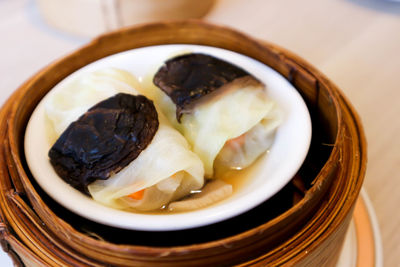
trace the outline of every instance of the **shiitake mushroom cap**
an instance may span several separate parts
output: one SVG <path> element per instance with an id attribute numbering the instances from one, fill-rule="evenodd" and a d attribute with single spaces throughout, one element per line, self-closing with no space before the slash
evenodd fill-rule
<path id="1" fill-rule="evenodd" d="M 249 73 L 239 67 L 225 61 L 206 54 L 196 53 L 191 53 L 178 56 L 167 60 L 163 66 L 158 70 L 153 79 L 153 83 L 166 93 L 176 105 L 176 117 L 179 123 L 181 118 L 184 113 L 188 112 L 196 101 L 238 78 L 249 75 Z"/>
<path id="2" fill-rule="evenodd" d="M 107 179 L 113 174 L 118 172 L 136 158 L 151 142 L 159 126 L 158 115 L 153 102 L 144 96 L 120 93 L 97 104 L 91 108 L 76 121 L 70 124 L 51 148 L 48 154 L 51 163 L 57 174 L 70 185 L 88 195 L 87 185 L 98 179 Z"/>

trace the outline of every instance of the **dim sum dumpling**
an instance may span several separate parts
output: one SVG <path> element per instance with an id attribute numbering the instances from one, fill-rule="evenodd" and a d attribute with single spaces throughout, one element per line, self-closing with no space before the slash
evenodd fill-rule
<path id="1" fill-rule="evenodd" d="M 196 154 L 189 150 L 189 145 L 183 136 L 171 126 L 167 119 L 158 111 L 159 126 L 152 140 L 142 152 L 126 166 L 105 180 L 96 180 L 87 186 L 88 191 L 94 200 L 109 206 L 119 209 L 152 210 L 161 208 L 171 201 L 179 199 L 188 194 L 193 190 L 199 190 L 204 184 L 204 169 L 201 161 Z M 84 74 L 58 88 L 50 96 L 46 104 L 46 114 L 56 133 L 57 137 L 74 121 L 94 105 L 120 92 L 138 95 L 138 84 L 135 78 L 129 73 L 115 69 L 108 69 Z M 70 101 L 70 97 L 75 98 Z"/>
<path id="2" fill-rule="evenodd" d="M 153 81 L 160 89 L 153 86 L 148 88 L 147 92 L 163 110 L 173 124 L 185 137 L 191 145 L 194 152 L 200 157 L 204 164 L 206 177 L 213 177 L 215 161 L 218 156 L 218 162 L 230 168 L 240 169 L 248 166 L 270 147 L 276 129 L 281 122 L 282 116 L 275 102 L 268 98 L 265 85 L 245 71 L 229 63 L 207 55 L 199 54 L 187 54 L 168 60 L 156 73 Z"/>

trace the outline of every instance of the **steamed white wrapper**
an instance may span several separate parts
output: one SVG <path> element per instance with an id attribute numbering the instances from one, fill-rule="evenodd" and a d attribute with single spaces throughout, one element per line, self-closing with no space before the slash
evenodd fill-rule
<path id="1" fill-rule="evenodd" d="M 126 167 L 108 179 L 106 180 L 97 180 L 88 186 L 89 190 L 94 199 L 109 206 L 117 208 L 127 208 L 131 207 L 142 210 L 150 210 L 159 208 L 169 202 L 180 198 L 188 194 L 193 190 L 198 190 L 203 186 L 204 178 L 204 170 L 202 162 L 194 153 L 190 151 L 188 143 L 180 133 L 171 127 L 166 119 L 159 115 L 160 124 L 158 130 L 149 146 L 141 152 L 139 156 Z M 150 190 L 145 190 L 143 199 L 138 201 L 132 199 L 126 198 L 127 195 L 149 187 Z M 177 173 L 174 177 L 170 177 Z"/>
<path id="2" fill-rule="evenodd" d="M 144 94 L 153 99 L 166 115 L 175 128 L 179 130 L 188 141 L 194 151 L 204 163 L 205 173 L 206 177 L 212 178 L 214 171 L 214 161 L 226 142 L 231 139 L 235 138 L 249 131 L 264 119 L 272 123 L 270 128 L 268 125 L 264 130 L 259 131 L 262 135 L 267 131 L 270 136 L 269 138 L 273 140 L 274 131 L 281 122 L 281 114 L 277 113 L 278 108 L 275 102 L 268 97 L 265 85 L 250 80 L 243 82 L 246 78 L 240 78 L 236 80 L 242 79 L 240 87 L 232 86 L 229 88 L 217 89 L 221 91 L 214 96 L 200 101 L 191 112 L 182 116 L 180 124 L 176 119 L 176 106 L 169 97 L 160 89 L 151 83 L 146 81 L 144 88 Z M 252 162 L 245 160 L 251 163 L 262 153 L 255 151 L 256 156 L 250 155 Z M 264 153 L 267 148 L 264 143 Z M 268 146 L 272 144 L 268 140 Z"/>
<path id="3" fill-rule="evenodd" d="M 59 136 L 72 122 L 76 120 L 90 108 L 101 101 L 119 93 L 137 94 L 134 88 L 138 88 L 140 85 L 136 78 L 128 72 L 112 68 L 82 74 L 72 79 L 67 81 L 56 88 L 49 93 L 51 97 L 45 102 L 45 109 L 47 117 L 52 123 L 55 133 Z"/>
<path id="4" fill-rule="evenodd" d="M 150 210 L 159 208 L 171 201 L 178 199 L 188 194 L 193 190 L 197 190 L 203 186 L 204 180 L 204 170 L 202 161 L 190 150 L 187 141 L 178 131 L 173 128 L 163 114 L 158 109 L 159 128 L 148 147 L 140 153 L 138 157 L 120 171 L 106 180 L 97 180 L 88 186 L 89 192 L 95 200 L 109 206 L 120 209 L 125 209 L 130 207 L 140 210 Z M 55 132 L 55 136 L 57 139 L 69 125 L 76 120 L 90 108 L 99 102 L 119 93 L 139 94 L 140 85 L 134 76 L 125 71 L 111 68 L 83 74 L 62 84 L 52 92 L 45 104 L 46 115 Z M 125 196 L 146 188 L 143 198 L 139 200 L 130 199 Z"/>
<path id="5" fill-rule="evenodd" d="M 227 167 L 233 169 L 243 169 L 249 166 L 261 155 L 271 147 L 274 141 L 276 129 L 282 122 L 283 116 L 282 111 L 275 104 L 271 111 L 271 112 L 245 134 L 239 142 L 232 142 L 226 143 L 217 156 L 215 160 L 214 167 Z"/>

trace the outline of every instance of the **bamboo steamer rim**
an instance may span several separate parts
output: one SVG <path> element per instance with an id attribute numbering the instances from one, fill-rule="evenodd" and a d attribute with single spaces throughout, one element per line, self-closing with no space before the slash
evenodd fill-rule
<path id="1" fill-rule="evenodd" d="M 335 193 L 336 197 L 340 200 L 338 203 L 334 203 L 336 207 L 333 207 L 332 212 L 325 220 L 329 222 L 324 224 L 323 228 L 319 228 L 318 236 L 314 236 L 300 245 L 303 249 L 303 253 L 299 253 L 300 249 L 280 256 L 274 264 L 280 265 L 285 263 L 292 259 L 296 259 L 295 262 L 304 260 L 307 256 L 307 254 L 312 252 L 317 249 L 318 245 L 323 242 L 328 240 L 333 233 L 337 230 L 337 227 L 344 227 L 341 222 L 346 221 L 349 223 L 352 216 L 352 212 L 354 208 L 354 201 L 357 200 L 366 171 L 366 141 L 363 128 L 359 123 L 360 119 L 348 100 L 343 94 L 339 93 L 338 96 L 341 104 L 344 110 L 351 118 L 346 120 L 356 122 L 358 122 L 351 126 L 358 129 L 359 141 L 352 144 L 353 148 L 359 147 L 361 153 L 355 155 L 358 160 L 358 164 L 352 168 L 351 173 L 357 173 L 358 179 L 353 183 L 346 183 L 341 191 Z M 307 229 L 302 229 L 304 230 L 296 234 L 296 236 L 278 248 L 253 261 L 248 265 L 250 266 L 273 254 L 278 252 L 283 246 L 288 245 L 299 236 L 303 235 Z M 339 199 L 342 195 L 348 196 L 349 197 Z M 346 233 L 347 228 L 344 228 L 343 233 Z M 341 241 L 343 242 L 344 234 Z"/>
<path id="2" fill-rule="evenodd" d="M 339 103 L 337 99 L 341 99 L 345 102 L 351 113 L 355 116 L 354 119 L 360 132 L 361 147 L 365 147 L 365 138 L 358 118 L 351 106 L 349 106 L 348 101 L 344 100 L 338 88 L 326 79 L 322 74 L 309 64 L 295 55 L 281 48 L 266 42 L 260 42 L 234 30 L 223 26 L 218 26 L 195 20 L 189 21 L 180 21 L 165 23 L 146 24 L 133 28 L 127 28 L 111 33 L 103 35 L 99 37 L 77 51 L 53 63 L 37 74 L 30 80 L 25 83 L 10 99 L 19 99 L 20 101 L 29 96 L 28 92 L 32 84 L 37 83 L 44 77 L 46 72 L 56 66 L 59 66 L 69 61 L 74 62 L 74 68 L 77 69 L 91 62 L 103 57 L 122 51 L 121 48 L 115 48 L 99 56 L 98 54 L 93 55 L 90 62 L 86 61 L 82 62 L 76 57 L 81 53 L 89 52 L 92 48 L 99 50 L 102 46 L 107 45 L 108 40 L 114 38 L 119 38 L 124 34 L 128 34 L 133 33 L 139 29 L 144 32 L 153 32 L 167 28 L 182 27 L 181 31 L 188 31 L 194 28 L 199 28 L 203 30 L 208 30 L 215 33 L 228 36 L 228 41 L 233 39 L 244 40 L 253 46 L 256 50 L 265 52 L 266 48 L 273 52 L 273 56 L 277 57 L 284 61 L 288 59 L 301 65 L 299 66 L 306 70 L 312 75 L 318 77 L 320 82 L 329 90 L 334 103 L 337 107 L 338 129 L 343 129 L 343 120 Z M 260 226 L 242 233 L 227 238 L 206 243 L 186 246 L 170 247 L 166 249 L 171 253 L 178 253 L 193 248 L 197 250 L 208 249 L 226 243 L 239 242 L 244 238 L 263 231 L 275 223 L 289 214 L 285 213 Z M 13 136 L 18 136 L 16 118 L 20 113 L 18 102 L 11 106 L 9 121 L 9 125 L 8 138 L 11 151 L 11 155 L 16 165 L 17 170 L 20 175 L 26 175 L 20 159 L 21 151 L 17 141 Z M 166 248 L 162 247 L 149 247 L 143 246 L 107 244 L 107 248 L 112 247 L 117 250 L 131 250 L 139 254 L 156 254 L 165 252 Z M 337 131 L 336 141 L 328 161 L 318 175 L 320 179 L 328 170 L 329 164 L 334 162 L 334 155 L 340 154 L 339 148 L 343 140 L 339 137 L 344 131 Z M 292 209 L 300 209 L 310 196 L 319 186 L 322 180 L 317 178 L 315 184 L 300 203 L 296 204 Z M 350 204 L 354 202 L 362 183 L 362 179 L 358 179 L 353 189 L 355 191 L 345 200 Z M 150 43 L 156 45 L 155 40 L 150 39 L 149 41 L 137 41 L 135 48 L 146 46 Z M 246 49 L 239 46 L 235 49 L 227 48 L 230 50 L 244 54 L 254 58 L 254 56 L 248 54 Z M 99 247 L 103 247 L 103 241 L 92 239 L 88 242 Z M 353 205 L 344 205 L 342 210 L 343 214 L 348 214 Z M 58 82 L 70 73 L 57 74 L 57 79 L 54 83 Z M 366 153 L 361 153 L 361 165 L 365 165 L 365 157 Z M 186 43 L 201 44 L 206 44 L 201 39 L 197 42 L 192 41 Z M 363 178 L 365 171 L 365 167 L 360 172 L 359 176 Z M 212 46 L 224 48 L 224 43 Z M 73 228 L 66 222 L 63 223 L 73 231 Z M 167 43 L 176 43 L 176 40 L 167 40 Z M 36 194 L 36 192 L 27 192 L 30 194 Z M 270 66 L 277 70 L 276 66 Z"/>

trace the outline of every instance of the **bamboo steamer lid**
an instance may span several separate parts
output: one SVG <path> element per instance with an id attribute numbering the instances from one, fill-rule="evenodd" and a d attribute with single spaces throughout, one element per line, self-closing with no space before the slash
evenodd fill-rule
<path id="1" fill-rule="evenodd" d="M 364 177 L 366 164 L 366 141 L 359 118 L 349 102 L 337 87 L 312 66 L 297 56 L 273 44 L 261 42 L 234 30 L 194 20 L 148 24 L 121 30 L 101 36 L 80 49 L 42 70 L 21 86 L 6 103 L 1 110 L 0 129 L 1 149 L 0 158 L 1 236 L 3 248 L 14 258 L 17 264 L 32 266 L 102 266 L 106 265 L 125 266 L 170 266 L 237 265 L 248 266 L 259 265 L 334 266 L 338 257 Z M 26 124 L 32 111 L 43 96 L 58 82 L 76 70 L 98 59 L 123 51 L 146 46 L 173 43 L 200 44 L 228 49 L 254 58 L 275 69 L 290 81 L 303 96 L 311 113 L 313 126 L 313 138 L 310 151 L 301 169 L 288 185 L 272 198 L 254 209 L 228 221 L 191 230 L 155 233 L 123 230 L 99 225 L 72 214 L 52 201 L 37 185 L 25 163 L 23 149 L 23 137 Z M 156 238 L 154 242 L 145 241 Z"/>

